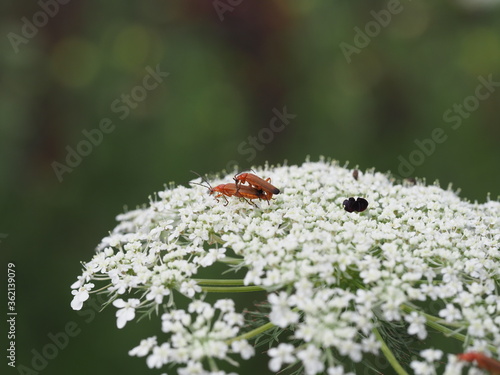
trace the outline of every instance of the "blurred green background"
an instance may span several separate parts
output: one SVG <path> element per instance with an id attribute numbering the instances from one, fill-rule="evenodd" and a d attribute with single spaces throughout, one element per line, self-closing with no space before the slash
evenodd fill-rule
<path id="1" fill-rule="evenodd" d="M 1 31 L 0 82 L 1 267 L 6 270 L 8 261 L 16 264 L 17 311 L 16 340 L 17 364 L 32 368 L 33 350 L 40 352 L 52 342 L 48 335 L 63 332 L 71 321 L 79 332 L 58 350 L 40 373 L 57 374 L 161 373 L 148 370 L 143 359 L 129 357 L 126 352 L 159 329 L 159 321 L 130 324 L 123 330 L 117 330 L 112 308 L 94 317 L 92 309 L 81 316 L 70 309 L 70 286 L 80 273 L 80 261 L 89 261 L 99 240 L 114 227 L 116 214 L 147 202 L 149 196 L 170 181 L 186 185 L 194 170 L 200 173 L 249 168 L 266 162 L 300 164 L 308 154 L 315 161 L 321 154 L 364 169 L 390 170 L 401 177 L 425 177 L 429 183 L 437 179 L 446 187 L 451 181 L 465 199 L 484 201 L 489 191 L 495 199 L 500 192 L 500 165 L 499 86 L 480 89 L 481 99 L 474 98 L 482 77 L 500 83 L 500 9 L 489 2 L 469 0 L 453 1 L 249 1 L 66 1 L 43 0 L 38 2 L 3 2 L 0 6 Z M 427 142 L 437 127 L 442 128 L 447 140 L 433 146 Z M 283 126 L 270 120 L 285 108 L 291 119 Z M 442 117 L 457 110 L 454 105 L 464 105 L 465 110 L 453 120 Z M 108 132 L 99 137 L 95 130 L 108 118 Z M 401 167 L 401 158 L 413 161 L 411 174 Z M 427 146 L 428 155 L 420 154 L 416 140 Z M 8 341 L 2 329 L 1 348 L 5 351 Z M 85 141 L 87 133 L 94 134 L 94 146 Z M 76 151 L 86 156 L 71 156 L 68 167 L 67 154 Z M 6 306 L 6 287 L 2 287 L 2 306 Z M 165 72 L 155 78 L 150 69 Z"/>

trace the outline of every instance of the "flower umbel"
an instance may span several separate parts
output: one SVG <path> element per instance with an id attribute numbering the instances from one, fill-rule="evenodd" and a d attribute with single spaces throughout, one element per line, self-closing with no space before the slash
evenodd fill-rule
<path id="1" fill-rule="evenodd" d="M 83 273 L 72 286 L 74 297 L 71 306 L 79 310 L 97 283 L 116 308 L 118 329 L 137 316 L 157 312 L 161 317 L 161 335 L 146 339 L 128 354 L 144 357 L 149 368 L 176 367 L 178 374 L 225 374 L 219 368 L 221 361 L 236 365 L 254 355 L 253 340 L 272 328 L 282 333 L 279 343 L 267 351 L 270 371 L 302 366 L 305 374 L 342 374 L 351 370 L 369 354 L 384 355 L 398 373 L 436 374 L 436 363 L 445 359 L 442 352 L 430 349 L 421 353 L 424 360 L 400 364 L 391 349 L 381 327 L 388 324 L 396 325 L 415 341 L 425 340 L 431 330 L 465 342 L 463 351 L 499 351 L 500 344 L 500 202 L 490 200 L 483 204 L 462 201 L 453 191 L 420 184 L 397 184 L 389 176 L 371 171 L 357 173 L 333 163 L 322 161 L 295 166 L 255 169 L 256 174 L 269 178 L 283 191 L 257 207 L 231 196 L 227 206 L 217 202 L 200 186 L 171 188 L 158 193 L 148 206 L 118 216 L 119 224 L 99 245 L 93 259 L 84 265 Z M 221 299 L 212 304 L 204 301 L 208 292 L 247 292 L 267 290 L 265 321 L 260 327 L 249 327 L 230 299 Z M 198 273 L 217 264 L 247 272 L 243 279 L 201 279 Z M 350 197 L 359 197 L 370 203 L 365 211 L 346 212 L 342 203 Z M 458 366 L 454 356 L 448 355 L 447 372 Z M 186 309 L 178 308 L 178 300 L 192 300 Z M 232 181 L 231 175 L 219 182 Z"/>

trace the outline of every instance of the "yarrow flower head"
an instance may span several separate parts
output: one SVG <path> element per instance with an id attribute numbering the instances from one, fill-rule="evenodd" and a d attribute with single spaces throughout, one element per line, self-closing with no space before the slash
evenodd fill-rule
<path id="1" fill-rule="evenodd" d="M 116 228 L 102 240 L 93 259 L 84 264 L 83 273 L 73 285 L 72 309 L 79 310 L 99 283 L 116 309 L 117 325 L 120 329 L 138 316 L 157 314 L 161 317 L 158 335 L 144 340 L 128 354 L 145 358 L 149 368 L 175 368 L 178 374 L 226 374 L 219 367 L 221 361 L 234 365 L 255 355 L 254 345 L 264 342 L 274 346 L 266 351 L 269 369 L 275 372 L 288 367 L 302 370 L 306 374 L 344 374 L 358 368 L 367 356 L 384 355 L 397 372 L 401 367 L 418 374 L 436 373 L 436 363 L 447 359 L 442 351 L 431 349 L 422 352 L 423 361 L 401 362 L 400 348 L 391 344 L 399 335 L 418 342 L 427 339 L 430 331 L 444 333 L 448 339 L 464 340 L 464 352 L 471 350 L 493 352 L 500 350 L 500 202 L 489 200 L 481 205 L 462 200 L 451 189 L 445 190 L 436 185 L 408 182 L 398 183 L 390 176 L 372 171 L 358 172 L 322 160 L 297 166 L 254 168 L 254 174 L 268 178 L 282 191 L 271 198 L 259 187 L 241 184 L 258 199 L 252 204 L 236 195 L 229 197 L 227 203 L 213 199 L 201 185 L 171 187 L 154 195 L 148 206 L 119 215 Z M 221 298 L 210 304 L 206 296 L 212 292 L 247 292 L 266 291 L 268 298 L 244 316 L 231 299 Z M 222 266 L 229 271 L 244 271 L 242 280 L 220 271 Z M 447 371 L 461 367 L 449 352 Z M 232 174 L 210 184 L 234 183 Z M 364 206 L 345 207 L 356 196 Z M 185 309 L 178 306 L 187 298 L 191 301 Z"/>

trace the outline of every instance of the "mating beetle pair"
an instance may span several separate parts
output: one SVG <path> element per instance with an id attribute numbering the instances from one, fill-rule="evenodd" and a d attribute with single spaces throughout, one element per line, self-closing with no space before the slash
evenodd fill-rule
<path id="1" fill-rule="evenodd" d="M 270 183 L 271 178 L 263 179 L 251 173 L 241 173 L 234 176 L 234 183 L 221 184 L 213 188 L 208 182 L 195 172 L 193 172 L 202 178 L 202 179 L 208 186 L 201 184 L 197 185 L 203 186 L 209 189 L 209 194 L 214 195 L 216 200 L 221 197 L 225 200 L 225 206 L 230 202 L 225 198 L 233 196 L 242 198 L 250 204 L 254 205 L 256 204 L 250 200 L 257 199 L 261 199 L 268 202 L 272 199 L 273 195 L 279 194 L 280 190 Z"/>
<path id="2" fill-rule="evenodd" d="M 234 183 L 220 184 L 213 188 L 208 181 L 194 171 L 191 171 L 199 176 L 206 185 L 197 183 L 193 183 L 207 188 L 210 195 L 214 195 L 216 200 L 222 197 L 225 201 L 225 207 L 229 202 L 227 198 L 233 196 L 242 198 L 250 204 L 255 205 L 252 200 L 257 199 L 264 200 L 268 202 L 272 199 L 273 195 L 279 194 L 280 190 L 270 183 L 271 178 L 263 179 L 251 173 L 241 173 L 234 176 Z M 362 212 L 367 208 L 368 202 L 362 198 L 355 199 L 351 197 L 343 202 L 344 209 L 349 212 Z"/>

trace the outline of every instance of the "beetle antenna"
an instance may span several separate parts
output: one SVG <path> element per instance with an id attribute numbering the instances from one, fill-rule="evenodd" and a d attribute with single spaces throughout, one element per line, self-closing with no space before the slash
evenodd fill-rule
<path id="1" fill-rule="evenodd" d="M 213 190 L 212 186 L 210 184 L 207 179 L 202 176 L 198 173 L 192 170 L 190 171 L 199 177 L 200 177 L 201 181 L 207 185 L 203 185 L 205 184 L 190 181 L 189 183 L 192 184 L 201 186 L 206 188 L 210 190 Z"/>

